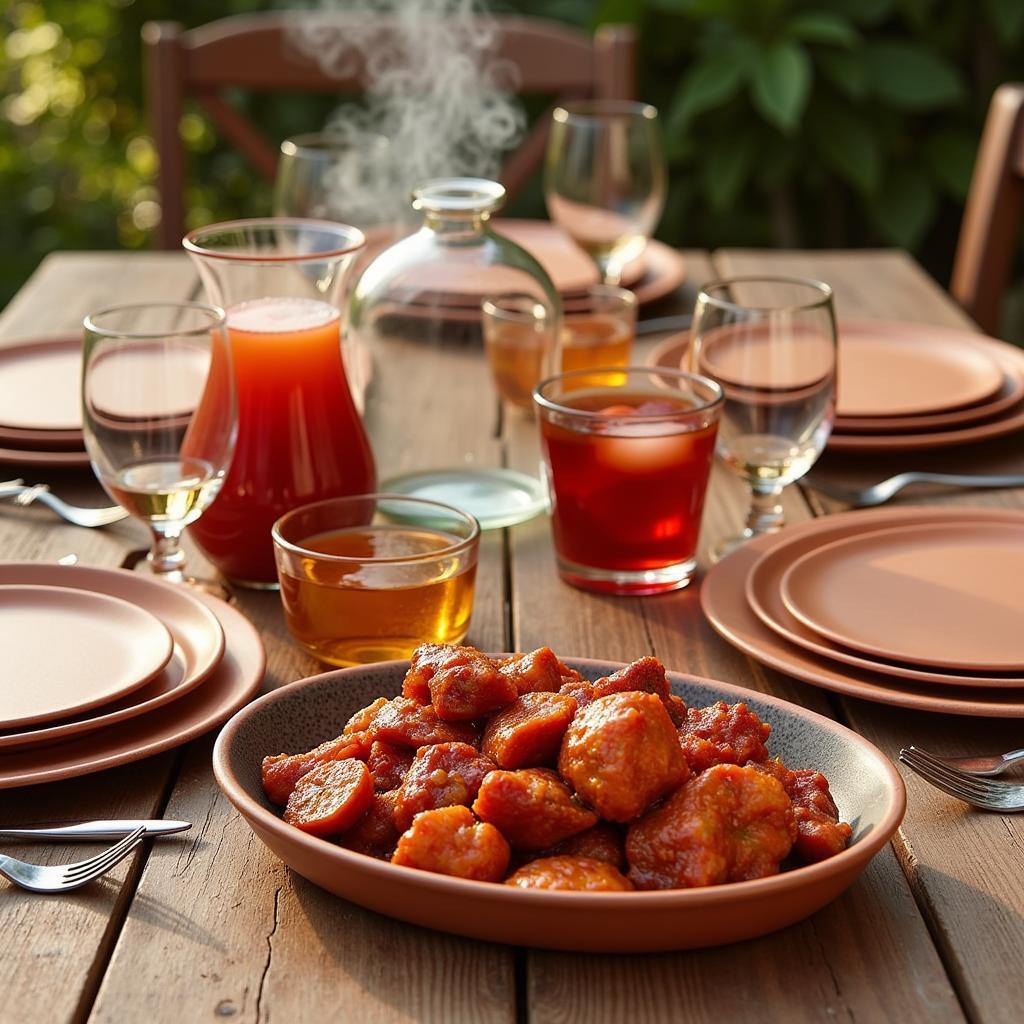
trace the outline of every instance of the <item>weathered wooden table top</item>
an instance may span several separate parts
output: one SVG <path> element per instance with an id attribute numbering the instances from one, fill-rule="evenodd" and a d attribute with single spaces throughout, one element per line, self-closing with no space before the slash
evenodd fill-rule
<path id="1" fill-rule="evenodd" d="M 68 896 L 42 897 L 0 885 L 0 1022 L 264 1020 L 542 1022 L 685 1021 L 1018 1021 L 1024 1006 L 1024 819 L 972 812 L 905 773 L 910 808 L 899 834 L 846 894 L 805 922 L 763 939 L 695 953 L 622 956 L 573 955 L 491 945 L 405 925 L 332 897 L 289 871 L 256 839 L 216 788 L 210 766 L 212 734 L 171 753 L 69 782 L 0 792 L 0 823 L 11 824 L 97 817 L 175 817 L 194 821 L 192 832 L 140 851 L 99 882 Z M 670 667 L 773 693 L 844 721 L 891 755 L 908 742 L 949 752 L 1006 750 L 1021 746 L 1020 722 L 935 716 L 843 699 L 759 667 L 713 634 L 699 610 L 699 583 L 677 594 L 643 600 L 588 596 L 559 582 L 547 526 L 544 518 L 484 537 L 470 642 L 490 650 L 527 650 L 546 643 L 564 655 L 626 660 L 654 653 Z M 910 258 L 897 252 L 813 253 L 722 251 L 713 256 L 689 251 L 687 285 L 676 301 L 682 310 L 701 283 L 715 276 L 766 271 L 811 274 L 835 286 L 838 314 L 962 326 L 968 319 Z M 190 264 L 179 254 L 75 253 L 50 256 L 0 317 L 0 343 L 77 330 L 83 314 L 112 302 L 196 297 L 200 288 Z M 457 453 L 480 428 L 472 402 L 439 414 L 430 401 L 431 375 L 381 365 L 366 417 L 382 477 Z M 133 521 L 93 532 L 58 523 L 45 509 L 0 507 L 0 558 L 51 561 L 73 551 L 84 564 L 118 566 L 147 544 L 145 528 Z M 1024 433 L 988 444 L 909 457 L 824 459 L 819 469 L 849 483 L 867 482 L 903 468 L 1017 472 L 1024 470 Z M 277 595 L 244 592 L 238 604 L 262 632 L 268 656 L 267 690 L 321 670 L 288 640 Z M 746 488 L 725 470 L 716 470 L 705 514 L 702 544 L 741 527 Z M 2 467 L 6 475 L 47 482 L 69 500 L 107 504 L 89 471 L 50 472 Z M 904 496 L 902 502 L 1022 507 L 1024 490 Z M 511 465 L 535 464 L 535 438 L 518 423 L 506 436 L 486 444 Z M 794 522 L 842 508 L 794 487 L 786 491 L 787 516 Z M 74 860 L 86 847 L 32 847 L 37 859 Z"/>

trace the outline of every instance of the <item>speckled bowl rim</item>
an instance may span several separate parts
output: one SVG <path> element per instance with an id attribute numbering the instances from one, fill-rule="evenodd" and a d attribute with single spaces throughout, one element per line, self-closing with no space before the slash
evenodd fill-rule
<path id="1" fill-rule="evenodd" d="M 406 672 L 409 660 L 397 660 L 318 674 L 294 682 L 261 697 L 241 709 L 225 724 L 215 743 L 212 758 L 215 779 L 227 798 L 244 817 L 255 819 L 262 828 L 288 842 L 297 843 L 313 856 L 335 862 L 341 870 L 350 865 L 386 881 L 397 872 L 407 881 L 455 898 L 485 896 L 503 903 L 551 908 L 624 909 L 643 900 L 648 907 L 696 909 L 747 901 L 771 895 L 777 897 L 849 871 L 857 873 L 892 839 L 906 811 L 906 789 L 894 764 L 870 742 L 840 723 L 777 697 L 708 678 L 668 671 L 669 680 L 708 686 L 733 696 L 733 703 L 752 699 L 796 715 L 816 728 L 842 736 L 877 764 L 886 782 L 887 806 L 874 830 L 832 858 L 766 878 L 690 889 L 592 893 L 521 889 L 497 883 L 462 879 L 394 864 L 348 850 L 298 830 L 250 797 L 230 766 L 230 751 L 242 727 L 268 707 L 292 697 L 299 689 L 322 681 L 326 675 L 343 681 L 347 674 L 364 676 L 369 669 L 388 675 Z M 570 667 L 596 667 L 602 672 L 623 667 L 625 663 L 586 658 L 561 657 Z"/>

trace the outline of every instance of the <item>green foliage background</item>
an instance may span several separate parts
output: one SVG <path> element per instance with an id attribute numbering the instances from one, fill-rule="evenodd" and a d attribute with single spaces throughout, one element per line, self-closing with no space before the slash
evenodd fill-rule
<path id="1" fill-rule="evenodd" d="M 642 36 L 641 95 L 661 108 L 669 153 L 671 192 L 659 235 L 673 244 L 694 246 L 828 246 L 899 245 L 912 249 L 941 281 L 946 279 L 978 139 L 991 92 L 999 82 L 1024 79 L 1024 0 L 624 0 L 503 0 L 492 9 L 542 15 L 590 28 L 604 22 L 633 22 Z M 8 0 L 0 20 L 0 298 L 4 303 L 47 252 L 60 248 L 145 247 L 159 214 L 154 152 L 145 127 L 139 34 L 145 20 L 166 19 L 192 24 L 270 5 L 247 0 Z M 189 200 L 194 222 L 267 211 L 270 196 L 238 156 L 220 146 L 203 118 L 190 112 L 181 128 L 194 158 Z M 319 127 L 332 105 L 325 97 L 241 98 L 276 138 Z M 537 193 L 520 212 L 539 213 Z"/>

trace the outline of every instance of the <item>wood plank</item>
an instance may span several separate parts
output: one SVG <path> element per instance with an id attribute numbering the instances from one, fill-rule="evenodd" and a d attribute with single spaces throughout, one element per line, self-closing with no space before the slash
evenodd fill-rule
<path id="1" fill-rule="evenodd" d="M 964 1006 L 973 1021 L 1016 1021 L 1024 995 L 1024 976 L 1004 968 L 1017 961 L 1024 938 L 1024 894 L 1015 865 L 1019 864 L 1022 834 L 1017 818 L 976 812 L 930 787 L 902 768 L 908 791 L 908 813 L 894 845 Z M 964 325 L 964 313 L 922 272 L 907 272 L 907 257 L 894 253 L 860 261 L 851 256 L 836 256 L 823 263 L 817 254 L 722 253 L 722 273 L 781 272 L 826 275 L 836 289 L 840 316 L 908 318 L 939 324 Z M 912 743 L 940 753 L 976 753 L 1016 748 L 1021 743 L 1019 722 L 942 716 L 890 709 L 867 702 L 843 699 L 840 704 L 850 724 L 894 759 L 900 747 Z M 1019 435 L 1000 442 L 944 450 L 936 455 L 937 464 L 952 471 L 981 472 L 996 465 L 1004 472 L 1022 468 Z M 925 496 L 919 491 L 903 496 L 903 504 L 1024 507 L 1024 489 Z M 878 479 L 892 472 L 894 464 L 916 469 L 921 463 L 917 455 L 885 459 L 857 459 L 858 479 Z M 841 476 L 847 463 L 829 459 L 829 472 Z"/>

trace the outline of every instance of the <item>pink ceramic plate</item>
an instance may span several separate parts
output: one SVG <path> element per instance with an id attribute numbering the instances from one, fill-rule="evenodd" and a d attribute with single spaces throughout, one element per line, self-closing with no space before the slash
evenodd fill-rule
<path id="1" fill-rule="evenodd" d="M 872 531 L 819 546 L 797 559 L 782 576 L 781 597 L 791 614 L 813 630 L 836 643 L 877 658 L 950 670 L 993 673 L 1024 672 L 1024 650 L 1020 637 L 1024 616 L 1024 517 L 1015 522 L 958 521 L 954 524 L 918 524 Z"/>
<path id="2" fill-rule="evenodd" d="M 878 673 L 843 667 L 826 658 L 820 658 L 784 640 L 757 617 L 745 598 L 745 585 L 751 570 L 761 557 L 784 539 L 812 538 L 821 543 L 858 534 L 866 530 L 919 523 L 970 521 L 978 518 L 1020 522 L 1021 512 L 949 507 L 939 508 L 874 509 L 839 514 L 788 527 L 783 532 L 749 541 L 711 569 L 700 586 L 701 607 L 713 628 L 729 642 L 757 661 L 790 676 L 845 695 L 897 706 L 942 713 L 986 717 L 1024 718 L 1024 689 L 995 691 L 985 694 L 972 689 L 922 687 Z"/>
<path id="3" fill-rule="evenodd" d="M 710 946 L 761 935 L 806 917 L 844 891 L 892 836 L 903 815 L 906 791 L 893 765 L 867 741 L 837 723 L 782 700 L 720 682 L 670 673 L 673 690 L 691 705 L 745 701 L 773 727 L 770 748 L 790 764 L 813 765 L 828 776 L 841 816 L 855 827 L 850 847 L 831 859 L 764 879 L 696 889 L 616 893 L 539 891 L 461 879 L 394 865 L 355 853 L 287 825 L 265 799 L 259 778 L 262 757 L 285 750 L 305 750 L 337 734 L 349 715 L 381 695 L 397 695 L 409 662 L 389 662 L 328 673 L 295 683 L 257 700 L 234 717 L 219 735 L 213 757 L 216 780 L 258 837 L 292 869 L 333 893 L 374 910 L 422 925 L 486 940 L 559 949 L 595 951 L 645 951 Z M 566 658 L 567 663 L 592 680 L 622 667 L 613 663 Z"/>
<path id="4" fill-rule="evenodd" d="M 90 460 L 86 451 L 17 449 L 2 447 L 0 451 L 0 463 L 7 463 L 35 467 L 72 468 L 90 466 Z"/>
<path id="5" fill-rule="evenodd" d="M 860 669 L 923 683 L 987 689 L 997 688 L 1018 689 L 1024 687 L 1024 676 L 1000 676 L 945 673 L 936 669 L 913 668 L 879 659 L 874 660 L 833 644 L 791 615 L 781 598 L 780 587 L 783 574 L 795 560 L 818 547 L 821 541 L 817 536 L 786 530 L 779 539 L 753 566 L 746 580 L 746 598 L 754 613 L 779 636 L 820 657 L 854 666 Z M 987 508 L 972 510 L 979 522 L 986 521 Z M 1006 510 L 995 510 L 991 520 L 997 523 L 1005 519 Z"/>
<path id="6" fill-rule="evenodd" d="M 191 693 L 153 712 L 49 746 L 14 751 L 0 755 L 0 789 L 50 782 L 89 774 L 133 762 L 181 745 L 218 725 L 250 700 L 259 691 L 265 668 L 265 653 L 257 631 L 247 618 L 226 604 L 197 593 L 195 597 L 218 621 L 227 640 L 224 656 L 208 679 Z"/>
<path id="7" fill-rule="evenodd" d="M 0 425 L 24 429 L 68 431 L 81 428 L 80 380 L 81 376 L 81 339 L 73 337 L 43 339 L 12 345 L 0 346 Z"/>

